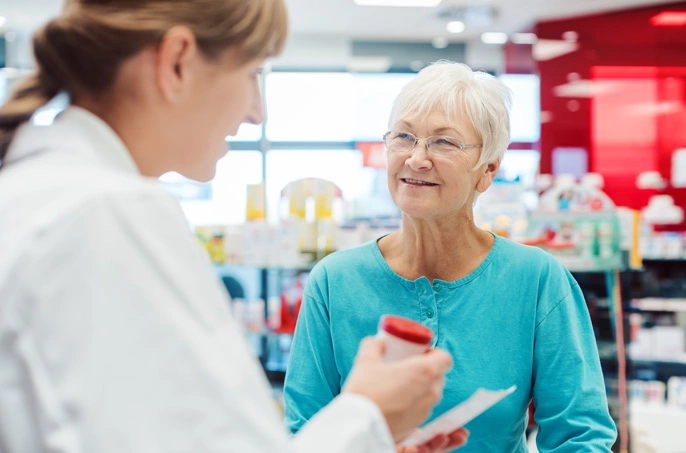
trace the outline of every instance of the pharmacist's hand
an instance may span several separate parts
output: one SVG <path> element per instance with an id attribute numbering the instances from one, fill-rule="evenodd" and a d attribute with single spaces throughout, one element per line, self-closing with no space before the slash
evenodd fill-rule
<path id="1" fill-rule="evenodd" d="M 444 384 L 444 375 L 452 366 L 452 359 L 445 351 L 436 350 L 389 363 L 383 361 L 384 344 L 382 340 L 367 337 L 361 344 L 355 363 L 342 392 L 362 395 L 376 403 L 385 417 L 395 442 L 401 441 L 411 433 L 429 416 L 434 405 L 441 401 Z"/>
<path id="2" fill-rule="evenodd" d="M 397 446 L 397 453 L 443 453 L 451 451 L 460 447 L 466 444 L 468 439 L 469 433 L 466 429 L 461 428 L 447 435 L 438 435 L 423 445 L 415 446 Z"/>

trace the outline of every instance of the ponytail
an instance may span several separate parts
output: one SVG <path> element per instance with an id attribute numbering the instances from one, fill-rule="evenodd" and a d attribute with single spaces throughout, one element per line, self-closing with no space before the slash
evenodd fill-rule
<path id="1" fill-rule="evenodd" d="M 12 93 L 6 103 L 0 107 L 0 161 L 4 160 L 16 131 L 22 124 L 30 120 L 36 111 L 45 105 L 64 88 L 53 75 L 52 64 L 46 64 L 46 56 L 54 52 L 47 39 L 46 32 L 49 25 L 38 30 L 33 38 L 34 53 L 37 61 L 38 71 L 24 80 Z"/>
<path id="2" fill-rule="evenodd" d="M 31 119 L 34 113 L 50 101 L 60 90 L 53 87 L 47 87 L 41 82 L 41 78 L 39 74 L 34 74 L 20 84 L 14 91 L 7 102 L 0 107 L 0 161 L 4 159 L 13 137 L 17 129 L 24 123 Z"/>

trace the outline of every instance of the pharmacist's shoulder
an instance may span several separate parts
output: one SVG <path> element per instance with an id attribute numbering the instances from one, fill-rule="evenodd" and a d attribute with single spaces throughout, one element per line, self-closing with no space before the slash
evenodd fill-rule
<path id="1" fill-rule="evenodd" d="M 125 212 L 127 207 L 144 204 L 155 210 L 169 206 L 176 200 L 156 181 L 138 175 L 105 171 L 85 165 L 71 167 L 67 169 L 60 166 L 53 167 L 55 174 L 47 175 L 43 178 L 33 178 L 31 185 L 15 180 L 0 178 L 0 210 L 6 206 L 31 204 L 35 208 L 28 217 L 33 220 L 54 221 L 80 210 L 85 206 L 94 205 L 117 207 L 121 212 Z M 7 195 L 9 191 L 14 195 Z"/>
<path id="2" fill-rule="evenodd" d="M 13 212 L 12 216 L 0 216 L 0 242 L 9 249 L 22 244 L 36 243 L 46 238 L 47 233 L 62 228 L 81 229 L 86 233 L 101 234 L 114 228 L 126 228 L 133 232 L 138 226 L 155 229 L 157 225 L 171 225 L 170 218 L 178 219 L 182 214 L 176 200 L 155 181 L 134 175 L 98 170 L 87 165 L 74 163 L 71 167 L 67 162 L 55 163 L 50 172 L 39 178 L 40 171 L 28 167 L 14 171 L 10 168 L 0 171 L 0 212 Z M 98 227 L 99 215 L 107 211 L 111 215 L 107 217 L 117 222 L 102 225 L 103 231 L 90 231 Z"/>

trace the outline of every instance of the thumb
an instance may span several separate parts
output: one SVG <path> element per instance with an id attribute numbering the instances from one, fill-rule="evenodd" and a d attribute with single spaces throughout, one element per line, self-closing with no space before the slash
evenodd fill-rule
<path id="1" fill-rule="evenodd" d="M 372 337 L 368 337 L 363 339 L 358 350 L 357 361 L 377 361 L 382 360 L 385 349 L 385 344 L 383 340 L 378 338 Z"/>

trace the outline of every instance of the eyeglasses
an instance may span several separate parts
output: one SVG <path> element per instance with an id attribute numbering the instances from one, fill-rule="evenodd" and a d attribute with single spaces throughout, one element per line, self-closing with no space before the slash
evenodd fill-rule
<path id="1" fill-rule="evenodd" d="M 397 153 L 404 153 L 412 151 L 420 141 L 424 141 L 428 152 L 434 155 L 442 157 L 451 157 L 456 155 L 466 149 L 471 148 L 480 148 L 484 145 L 478 144 L 461 144 L 456 138 L 448 136 L 432 136 L 425 138 L 419 138 L 410 133 L 394 131 L 387 131 L 383 137 L 386 148 L 390 151 Z"/>

